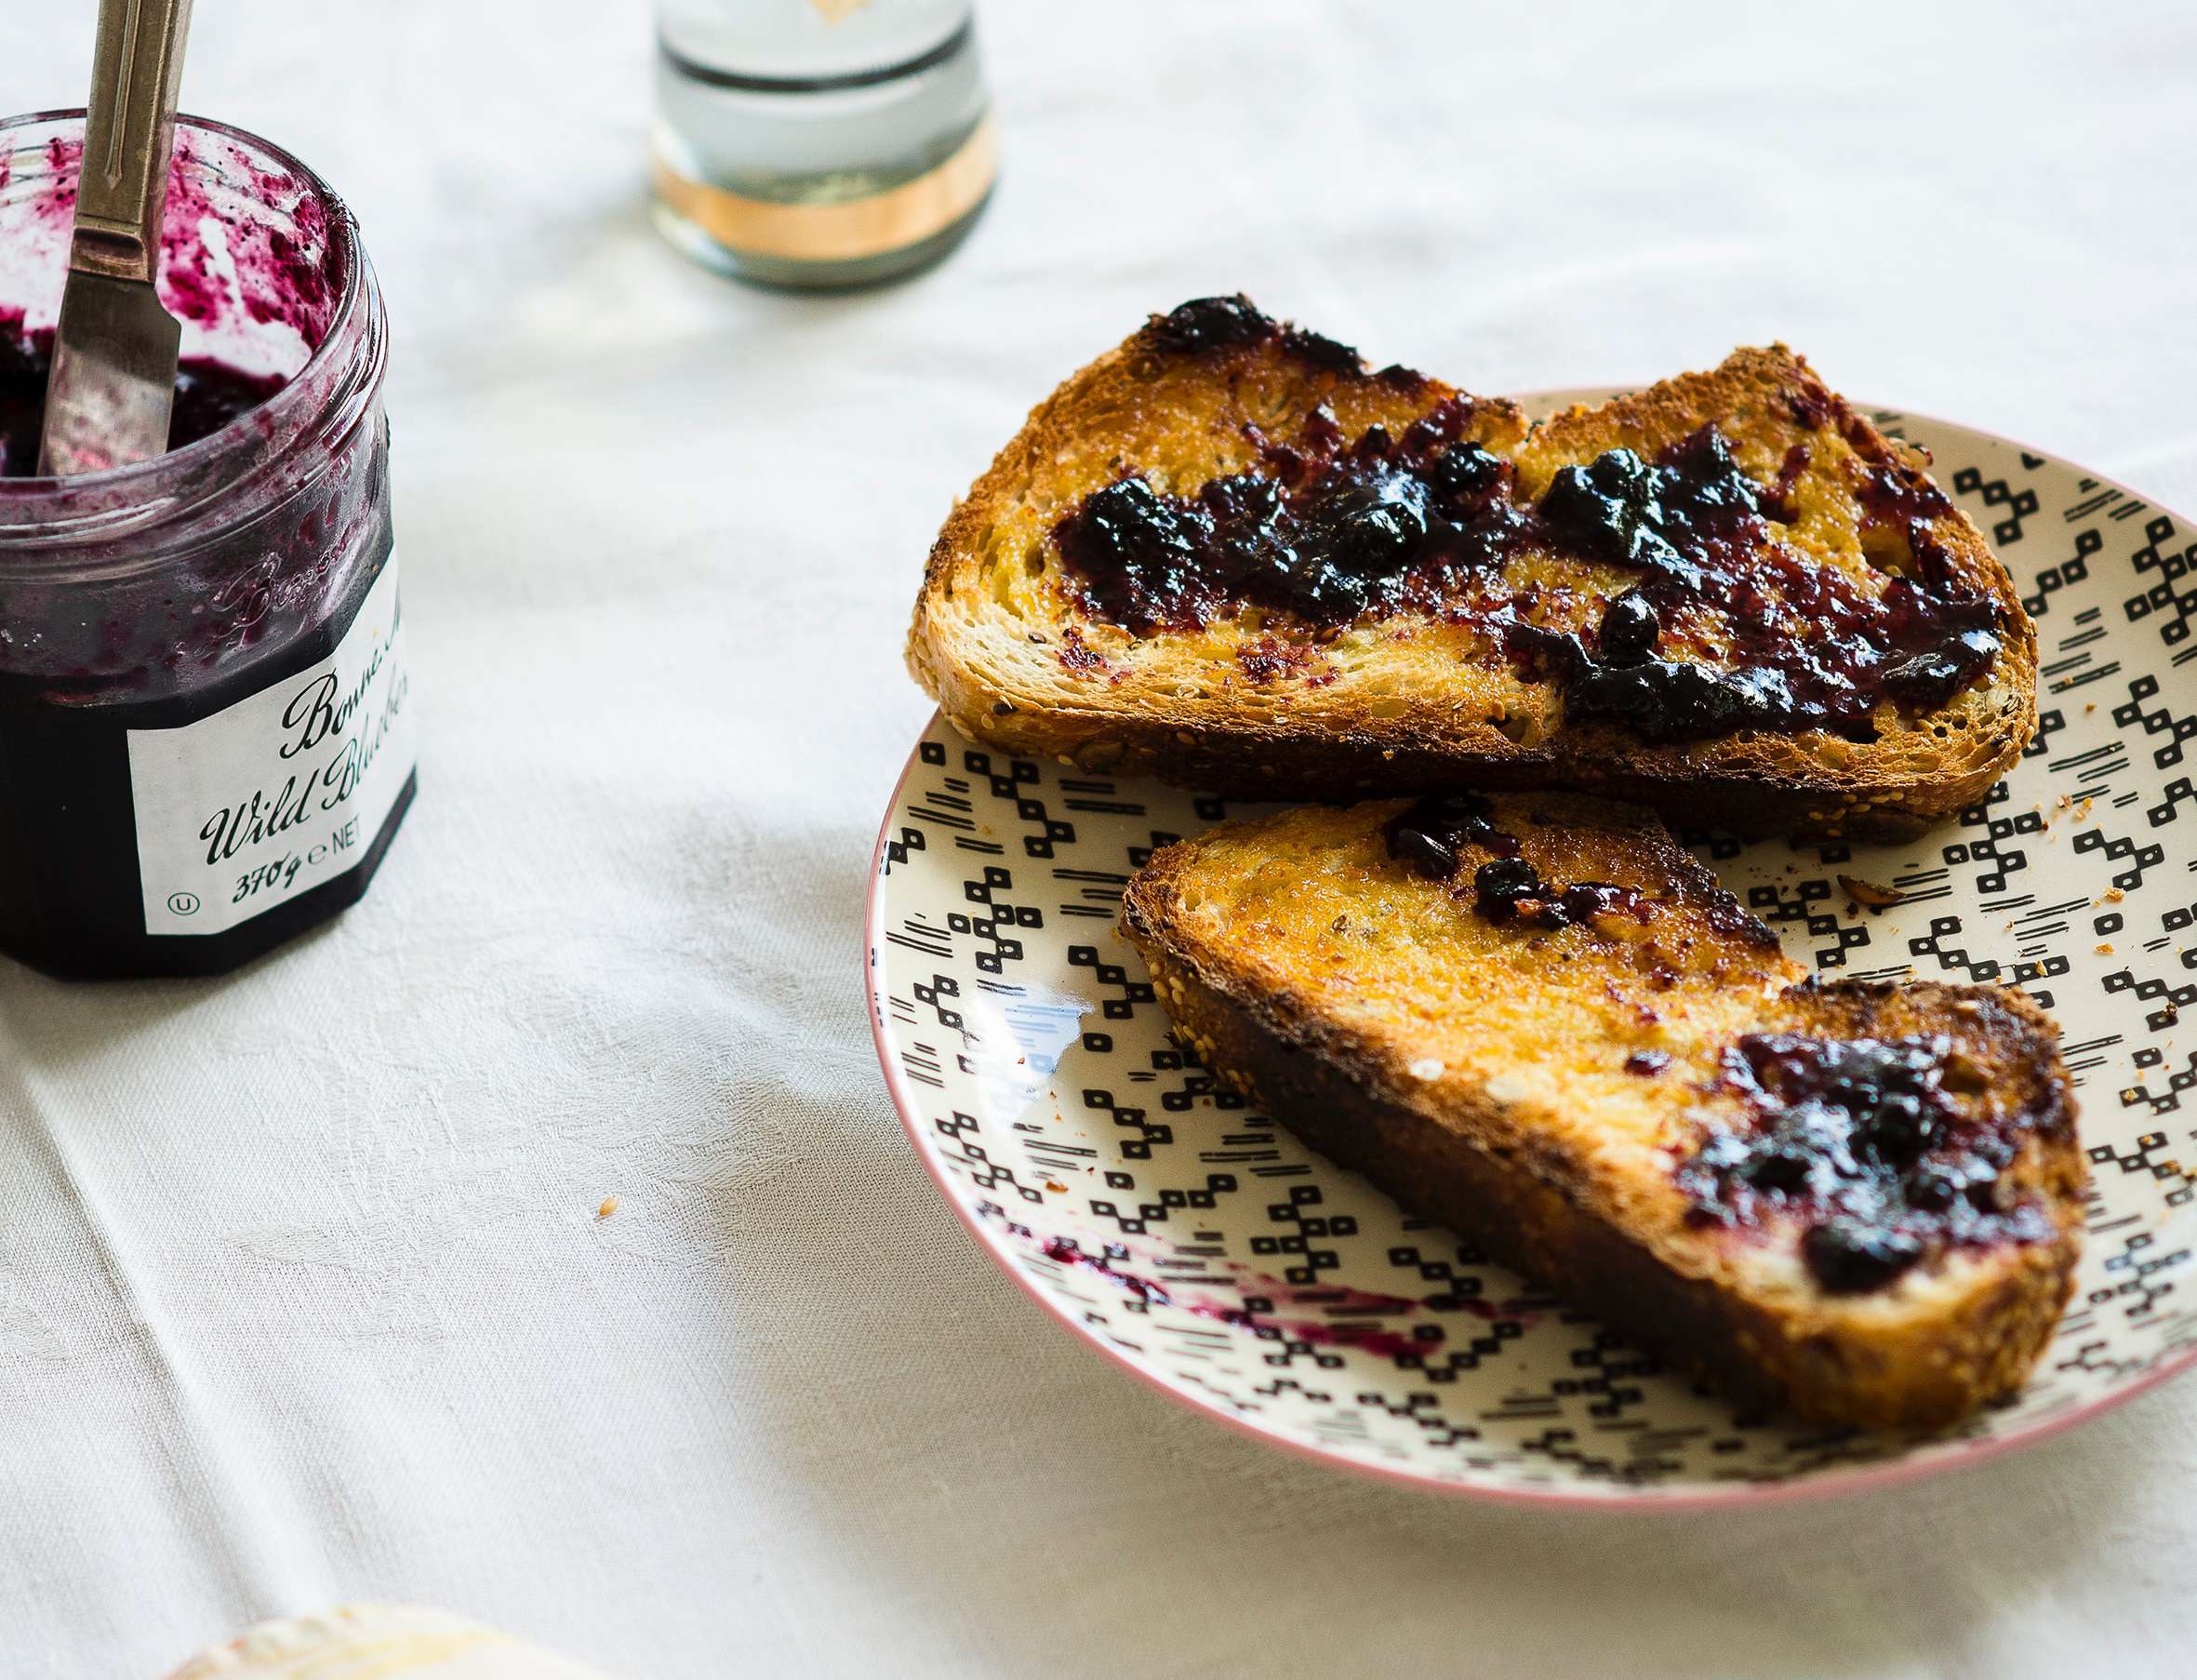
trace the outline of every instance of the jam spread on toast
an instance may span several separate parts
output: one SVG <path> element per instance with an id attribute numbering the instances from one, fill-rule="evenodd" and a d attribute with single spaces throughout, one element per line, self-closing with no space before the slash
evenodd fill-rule
<path id="1" fill-rule="evenodd" d="M 1152 315 L 1141 335 L 1144 344 L 1162 353 L 1194 355 L 1214 350 L 1277 341 L 1283 351 L 1312 367 L 1349 373 L 1362 372 L 1363 360 L 1354 348 L 1315 332 L 1276 321 L 1258 309 L 1246 296 L 1239 295 L 1192 300 L 1165 315 Z M 1413 381 L 1419 377 L 1403 369 L 1385 369 L 1382 376 L 1402 375 Z"/>
<path id="2" fill-rule="evenodd" d="M 1926 1256 L 1951 1247 L 2051 1239 L 2055 1231 L 2038 1203 L 2015 1199 L 2001 1178 L 2017 1154 L 2023 1127 L 2018 1122 L 1967 1116 L 1948 1081 L 1963 1082 L 1963 1066 L 1949 1038 L 1940 1034 L 1845 1041 L 1783 1033 L 1743 1034 L 1726 1051 L 1720 1086 L 1739 1095 L 1749 1114 L 1747 1128 L 1711 1133 L 1677 1168 L 1695 1221 L 1739 1229 L 1758 1227 L 1778 1216 L 1798 1218 L 1803 1259 L 1820 1287 L 1831 1293 L 1857 1293 L 1885 1287 Z"/>
<path id="3" fill-rule="evenodd" d="M 2064 1125 L 2064 1114 L 1968 1113 L 1961 1099 L 1986 1084 L 1943 1033 L 1884 1039 L 1835 1039 L 1793 1033 L 1755 1033 L 1739 1036 L 1725 1051 L 1715 1087 L 1740 1099 L 1743 1124 L 1708 1135 L 1680 1161 L 1675 1171 L 1693 1221 L 1743 1231 L 1798 1221 L 1803 1260 L 1821 1287 L 1835 1294 L 1884 1287 L 1925 1257 L 1951 1247 L 2048 1240 L 2056 1233 L 2040 1203 L 2017 1197 L 2002 1180 L 2028 1129 Z M 1473 793 L 1425 795 L 1386 821 L 1380 832 L 1385 853 L 1421 880 L 1441 885 L 1491 924 L 1548 932 L 1620 913 L 1649 922 L 1660 902 L 1637 887 L 1601 882 L 1551 883 L 1499 822 L 1494 802 Z M 1751 943 L 1775 948 L 1777 937 L 1726 891 L 1714 887 L 1698 901 L 1711 927 Z M 1669 1053 L 1650 1049 L 1627 1057 L 1627 1072 L 1652 1076 L 1670 1064 Z"/>
<path id="4" fill-rule="evenodd" d="M 1558 472 L 1536 510 L 1537 523 L 1558 548 L 1642 573 L 1641 581 L 1611 601 L 1592 641 L 1512 619 L 1506 644 L 1525 675 L 1551 677 L 1563 686 L 1569 717 L 1617 721 L 1647 740 L 1700 739 L 1749 728 L 1783 732 L 1819 727 L 1859 741 L 1875 737 L 1870 714 L 1885 700 L 1909 711 L 1933 711 L 1986 673 L 2001 647 L 2000 607 L 1962 582 L 1929 523 L 1951 508 L 1927 478 L 1889 459 L 1864 469 L 1861 502 L 1871 522 L 1900 524 L 1915 573 L 1891 577 L 1874 595 L 1834 568 L 1804 558 L 1775 539 L 1769 526 L 1791 494 L 1791 457 L 1777 486 L 1759 488 L 1739 468 L 1713 424 L 1667 448 L 1651 462 L 1622 447 Z M 1720 619 L 1730 668 L 1658 655 L 1664 616 Z"/>
<path id="5" fill-rule="evenodd" d="M 1383 825 L 1382 833 L 1387 854 L 1402 862 L 1423 880 L 1446 881 L 1456 878 L 1463 868 L 1462 851 L 1470 847 L 1484 849 L 1499 858 L 1514 858 L 1519 850 L 1516 837 L 1495 828 L 1493 804 L 1481 795 L 1463 793 L 1424 796 Z"/>
<path id="6" fill-rule="evenodd" d="M 1471 572 L 1498 570 L 1525 527 L 1525 515 L 1503 492 L 1511 467 L 1458 435 L 1471 413 L 1469 403 L 1443 402 L 1396 440 L 1378 426 L 1346 447 L 1324 408 L 1295 443 L 1263 443 L 1260 469 L 1212 480 L 1191 498 L 1165 495 L 1134 473 L 1089 494 L 1055 529 L 1055 540 L 1086 613 L 1142 635 L 1195 629 L 1246 606 L 1280 612 L 1316 631 L 1337 631 L 1368 613 L 1382 617 L 1412 607 L 1433 611 L 1462 591 Z"/>
<path id="7" fill-rule="evenodd" d="M 1521 856 L 1518 837 L 1495 826 L 1493 803 L 1479 794 L 1458 793 L 1425 796 L 1384 824 L 1381 833 L 1386 852 L 1423 880 L 1443 883 L 1460 882 L 1466 874 L 1466 852 L 1475 849 L 1490 854 L 1471 872 L 1471 908 L 1491 923 L 1551 931 L 1573 926 L 1591 926 L 1598 918 L 1621 914 L 1644 923 L 1653 916 L 1657 901 L 1635 887 L 1591 880 L 1565 884 L 1548 881 L 1534 863 Z M 1775 935 L 1719 888 L 1703 905 L 1711 927 L 1757 944 L 1776 945 Z"/>
<path id="8" fill-rule="evenodd" d="M 1806 556 L 1781 539 L 1808 448 L 1795 445 L 1768 486 L 1749 477 L 1712 422 L 1649 458 L 1622 447 L 1558 472 L 1538 501 L 1520 498 L 1513 464 L 1467 438 L 1472 402 L 1452 395 L 1395 436 L 1379 425 L 1348 440 L 1324 404 L 1287 442 L 1249 430 L 1259 464 L 1175 496 L 1134 470 L 1085 496 L 1052 530 L 1073 602 L 1085 614 L 1142 636 L 1192 632 L 1249 608 L 1285 617 L 1316 644 L 1364 620 L 1415 613 L 1480 627 L 1523 678 L 1556 685 L 1573 719 L 1606 719 L 1650 741 L 1704 739 L 1749 729 L 1791 733 L 1818 727 L 1858 741 L 1875 738 L 1871 713 L 1887 702 L 1908 713 L 1933 711 L 1985 675 L 2003 645 L 2002 607 L 1964 580 L 1933 527 L 1951 506 L 1928 478 L 1895 458 L 1857 421 L 1846 431 L 1866 444 L 1856 482 L 1866 538 L 1889 529 L 1902 550 L 1895 570 L 1866 580 Z M 1151 348 L 1181 354 L 1272 340 L 1314 367 L 1359 367 L 1354 351 L 1277 324 L 1239 298 L 1202 300 L 1153 319 L 1141 336 Z M 1521 580 L 1512 562 L 1536 551 L 1635 575 L 1587 625 L 1545 622 L 1539 586 Z"/>
<path id="9" fill-rule="evenodd" d="M 1649 913 L 1647 902 L 1636 889 L 1604 882 L 1587 881 L 1562 886 L 1545 881 L 1532 863 L 1521 858 L 1498 858 L 1480 866 L 1474 875 L 1474 910 L 1493 923 L 1515 922 L 1550 929 L 1591 923 L 1598 916 L 1620 914 L 1645 921 Z"/>

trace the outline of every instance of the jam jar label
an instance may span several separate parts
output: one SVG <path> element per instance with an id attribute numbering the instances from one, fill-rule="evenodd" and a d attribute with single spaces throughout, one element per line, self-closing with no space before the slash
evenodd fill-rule
<path id="1" fill-rule="evenodd" d="M 223 932 L 343 874 L 366 859 L 417 762 L 393 552 L 331 657 L 187 726 L 126 732 L 145 929 L 154 935 L 205 935 Z"/>

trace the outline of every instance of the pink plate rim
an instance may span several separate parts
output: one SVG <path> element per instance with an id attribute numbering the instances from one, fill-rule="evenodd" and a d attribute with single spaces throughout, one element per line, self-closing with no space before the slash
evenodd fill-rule
<path id="1" fill-rule="evenodd" d="M 1229 1412 L 1175 1387 L 1092 1335 L 1023 1272 L 999 1237 L 966 1208 L 929 1148 L 917 1102 L 894 1061 L 886 1041 L 878 965 L 884 932 L 883 860 L 902 793 L 918 760 L 912 747 L 888 800 L 872 849 L 863 926 L 865 987 L 873 1044 L 888 1095 L 914 1153 L 945 1201 L 979 1247 L 1030 1300 L 1076 1338 L 1147 1387 L 1242 1435 L 1311 1461 L 1373 1480 L 1468 1500 L 1525 1507 L 1632 1513 L 1683 1513 L 1824 1500 L 1873 1491 L 1976 1466 L 2041 1443 L 2113 1409 L 2197 1365 L 2197 1344 L 2092 1403 L 1953 1453 L 1906 1457 L 1862 1468 L 1828 1470 L 1771 1482 L 1738 1482 L 1712 1488 L 1669 1494 L 1639 1488 L 1540 1490 L 1496 1487 L 1372 1463 L 1307 1445 L 1263 1424 Z M 1886 404 L 1858 406 L 1969 433 L 2055 462 L 2152 505 L 2187 527 L 2197 524 L 2130 487 L 2001 433 Z M 1596 399 L 1623 387 L 1561 387 L 1515 394 L 1512 399 L 1529 407 Z M 936 710 L 922 732 L 927 735 L 940 715 Z"/>

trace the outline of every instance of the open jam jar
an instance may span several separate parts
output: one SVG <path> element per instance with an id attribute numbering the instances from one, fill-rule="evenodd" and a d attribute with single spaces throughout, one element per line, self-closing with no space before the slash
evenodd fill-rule
<path id="1" fill-rule="evenodd" d="M 216 123 L 180 118 L 163 235 L 162 301 L 182 323 L 183 366 L 169 454 L 135 465 L 69 479 L 0 475 L 0 952 L 60 976 L 100 977 L 217 973 L 250 959 L 361 897 L 415 791 L 415 753 L 389 497 L 388 434 L 380 399 L 390 334 L 382 300 L 350 212 L 311 171 L 267 142 Z M 51 113 L 0 123 L 0 474 L 24 466 L 18 432 L 34 433 L 64 273 L 81 152 L 81 113 Z"/>

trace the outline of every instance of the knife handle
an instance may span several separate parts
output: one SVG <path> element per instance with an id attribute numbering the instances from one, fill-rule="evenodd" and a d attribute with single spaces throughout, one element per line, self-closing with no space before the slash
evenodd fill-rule
<path id="1" fill-rule="evenodd" d="M 162 212 L 165 205 L 178 91 L 191 0 L 100 0 L 70 266 L 80 271 L 151 284 L 158 277 Z"/>

